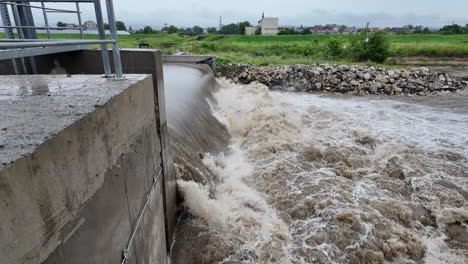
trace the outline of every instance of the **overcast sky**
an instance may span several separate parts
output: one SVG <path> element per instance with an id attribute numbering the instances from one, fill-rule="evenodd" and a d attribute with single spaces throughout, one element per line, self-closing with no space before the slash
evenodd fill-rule
<path id="1" fill-rule="evenodd" d="M 256 24 L 264 10 L 266 16 L 279 17 L 280 25 L 302 25 L 307 26 L 319 24 L 345 24 L 351 26 L 364 26 L 367 21 L 371 22 L 371 27 L 401 26 L 408 24 L 425 25 L 433 27 L 439 27 L 453 22 L 464 25 L 468 23 L 468 0 L 328 0 L 207 0 L 174 0 L 170 1 L 154 0 L 114 0 L 115 10 L 117 19 L 135 27 L 146 25 L 161 27 L 164 23 L 173 24 L 177 26 L 190 26 L 199 25 L 205 27 L 219 25 L 219 19 L 221 15 L 223 24 L 234 23 L 246 20 Z M 59 20 L 70 22 L 76 22 L 74 17 L 51 14 L 51 22 L 55 23 Z M 83 4 L 84 19 L 95 20 L 94 13 L 88 4 Z M 53 4 L 49 6 L 56 6 L 61 4 Z M 37 25 L 43 22 L 38 20 Z"/>

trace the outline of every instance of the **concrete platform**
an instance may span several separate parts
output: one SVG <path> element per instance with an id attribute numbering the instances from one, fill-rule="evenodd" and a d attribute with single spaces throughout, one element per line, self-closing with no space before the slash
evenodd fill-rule
<path id="1" fill-rule="evenodd" d="M 126 82 L 116 82 L 97 75 L 76 75 L 69 77 L 62 75 L 46 75 L 42 76 L 0 76 L 0 169 L 21 157 L 29 153 L 68 126 L 92 112 L 101 107 L 113 97 L 121 93 L 126 89 L 147 77 L 142 75 L 128 75 Z"/>
<path id="2" fill-rule="evenodd" d="M 72 75 L 0 76 L 0 258 L 2 263 L 120 263 L 122 250 L 125 246 L 148 193 L 154 177 L 160 169 L 160 146 L 156 126 L 153 81 L 151 75 L 128 75 L 124 81 L 115 81 L 103 78 L 99 75 Z M 157 185 L 130 252 L 130 263 L 165 263 L 167 259 L 161 177 Z"/>

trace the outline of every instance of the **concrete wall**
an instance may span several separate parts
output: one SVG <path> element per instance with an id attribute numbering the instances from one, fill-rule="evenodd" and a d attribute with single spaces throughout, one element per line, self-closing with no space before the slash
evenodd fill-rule
<path id="1" fill-rule="evenodd" d="M 256 30 L 260 27 L 257 26 L 252 26 L 254 27 L 246 27 L 245 30 L 245 35 L 255 35 Z"/>
<path id="2" fill-rule="evenodd" d="M 6 263 L 120 263 L 122 250 L 126 245 L 153 180 L 159 171 L 161 162 L 160 155 L 161 146 L 157 138 L 156 118 L 154 114 L 153 83 L 150 75 L 127 75 L 127 80 L 118 82 L 104 79 L 100 76 L 67 77 L 57 76 L 0 76 L 2 98 L 1 110 L 4 115 L 15 117 L 2 121 L 0 181 L 0 221 L 3 225 L 0 229 L 0 259 Z M 162 181 L 160 177 L 130 252 L 130 263 L 165 263 L 167 258 Z"/>
<path id="3" fill-rule="evenodd" d="M 262 35 L 277 35 L 278 33 L 278 29 L 279 19 L 277 18 L 263 18 L 259 23 L 259 25 L 262 29 Z"/>
<path id="4" fill-rule="evenodd" d="M 39 56 L 37 56 L 36 60 L 40 74 L 54 74 L 58 73 L 65 74 L 103 74 L 103 67 L 100 52 L 99 50 L 83 50 L 64 53 Z M 164 85 L 162 63 L 163 60 L 161 51 L 149 49 L 148 50 L 136 49 L 122 49 L 121 54 L 123 71 L 125 74 L 138 73 L 152 74 L 154 91 L 158 98 L 165 98 L 164 91 Z M 177 209 L 176 202 L 176 184 L 175 173 L 172 169 L 172 162 L 170 159 L 167 126 L 164 100 L 155 100 L 161 113 L 157 113 L 158 118 L 157 123 L 158 129 L 164 138 L 162 155 L 164 155 L 164 181 L 166 197 L 165 207 L 167 208 L 168 225 L 167 230 L 168 245 L 172 244 L 172 236 L 177 218 L 176 213 Z M 10 60 L 0 60 L 0 75 L 14 74 L 12 69 Z M 112 66 L 112 53 L 109 51 Z"/>
<path id="5" fill-rule="evenodd" d="M 85 114 L 78 112 L 75 120 L 66 126 L 57 118 L 39 124 L 60 128 L 45 136 L 46 141 L 28 148 L 29 143 L 18 140 L 17 149 L 30 149 L 18 157 L 5 154 L 4 141 L 14 137 L 10 129 L 0 131 L 0 160 L 7 165 L 0 168 L 0 205 L 2 226 L 0 230 L 0 258 L 9 263 L 102 263 L 120 263 L 121 254 L 146 198 L 152 179 L 162 167 L 162 173 L 155 188 L 156 195 L 150 197 L 149 205 L 130 252 L 130 263 L 165 263 L 172 242 L 176 221 L 176 183 L 170 155 L 164 99 L 164 85 L 161 52 L 156 50 L 122 50 L 122 62 L 125 75 L 133 79 L 131 73 L 150 73 L 153 77 L 147 76 L 131 85 L 126 84 L 132 80 L 115 81 L 97 76 L 73 75 L 67 78 L 63 75 L 34 76 L 28 81 L 17 81 L 27 76 L 12 77 L 1 81 L 0 89 L 8 83 L 16 84 L 18 90 L 24 91 L 24 84 L 31 84 L 30 90 L 40 92 L 52 85 L 64 90 L 68 89 L 67 81 L 80 78 L 80 91 L 102 91 L 103 86 L 92 87 L 88 79 L 98 80 L 109 84 L 114 88 L 107 91 L 122 92 L 106 100 L 97 98 L 95 94 L 74 94 L 75 99 L 62 107 L 54 107 L 60 114 L 69 108 L 78 111 L 83 105 L 83 97 L 95 100 L 90 106 L 93 110 Z M 99 50 L 87 50 L 35 57 L 41 73 L 103 74 Z M 38 102 L 46 102 L 43 106 L 50 106 L 49 99 L 54 101 L 47 91 L 43 97 L 33 97 L 30 101 L 18 100 L 14 105 L 25 103 L 23 109 L 16 113 L 7 115 L 29 128 L 24 109 L 34 113 L 41 106 Z M 10 61 L 0 61 L 0 74 L 12 74 Z M 64 79 L 55 83 L 47 78 L 60 77 Z M 42 120 L 43 115 L 38 113 L 35 119 Z M 15 134 L 24 137 L 27 130 Z M 35 138 L 37 131 L 25 137 Z M 6 98 L 1 92 L 0 100 Z"/>

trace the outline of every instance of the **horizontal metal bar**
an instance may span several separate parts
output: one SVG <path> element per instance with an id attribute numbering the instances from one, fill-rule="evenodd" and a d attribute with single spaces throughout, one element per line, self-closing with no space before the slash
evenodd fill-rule
<path id="1" fill-rule="evenodd" d="M 89 47 L 86 45 L 75 45 L 73 46 L 68 46 L 50 47 L 21 49 L 7 50 L 0 50 L 0 60 L 10 59 L 17 58 L 25 57 L 38 56 L 48 54 L 67 52 L 72 51 L 88 49 Z"/>
<path id="2" fill-rule="evenodd" d="M 14 2 L 48 2 L 65 3 L 74 3 L 78 2 L 87 3 L 92 3 L 95 1 L 93 0 L 14 0 Z M 12 2 L 12 0 L 0 0 L 0 3 L 8 2 Z"/>
<path id="3" fill-rule="evenodd" d="M 11 3 L 3 3 L 6 4 L 20 6 L 30 7 L 31 8 L 42 9 L 48 11 L 54 11 L 70 13 L 70 12 L 77 13 L 77 11 L 73 10 L 67 10 L 51 8 L 46 7 L 36 6 L 24 4 L 13 3 L 9 2 Z"/>
<path id="4" fill-rule="evenodd" d="M 63 10 L 65 11 L 46 11 L 44 12 L 51 13 L 60 13 L 64 14 L 69 13 L 79 13 L 76 11 L 69 11 Z"/>
<path id="5" fill-rule="evenodd" d="M 30 26 L 0 26 L 0 28 L 16 28 L 33 29 L 58 29 L 56 30 L 64 29 L 62 30 L 69 29 L 75 29 L 79 30 L 81 28 L 77 27 L 48 27 Z M 82 27 L 83 29 L 85 28 L 83 27 Z"/>
<path id="6" fill-rule="evenodd" d="M 0 39 L 0 42 L 33 42 L 50 41 L 60 41 L 71 40 L 69 39 Z"/>
<path id="7" fill-rule="evenodd" d="M 39 47 L 62 46 L 79 45 L 102 44 L 111 44 L 115 42 L 115 40 L 63 40 L 59 41 L 48 41 L 17 43 L 0 43 L 0 49 L 9 49 L 26 48 Z"/>

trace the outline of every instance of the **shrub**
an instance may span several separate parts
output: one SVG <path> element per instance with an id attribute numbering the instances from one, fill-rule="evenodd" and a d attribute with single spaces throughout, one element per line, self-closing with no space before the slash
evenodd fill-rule
<path id="1" fill-rule="evenodd" d="M 279 32 L 278 35 L 295 35 L 296 33 L 297 32 L 293 29 L 286 29 L 284 30 Z"/>
<path id="2" fill-rule="evenodd" d="M 359 34 L 355 35 L 351 40 L 350 52 L 350 56 L 354 59 L 358 61 L 371 61 L 381 63 L 385 61 L 390 54 L 389 49 L 389 43 L 385 37 L 385 33 L 383 31 L 379 31 L 371 34 L 368 34 L 365 30 Z"/>
<path id="3" fill-rule="evenodd" d="M 335 37 L 334 37 L 330 39 L 327 44 L 327 54 L 328 54 L 334 57 L 338 57 L 341 56 L 344 52 L 343 44 L 341 40 Z"/>

